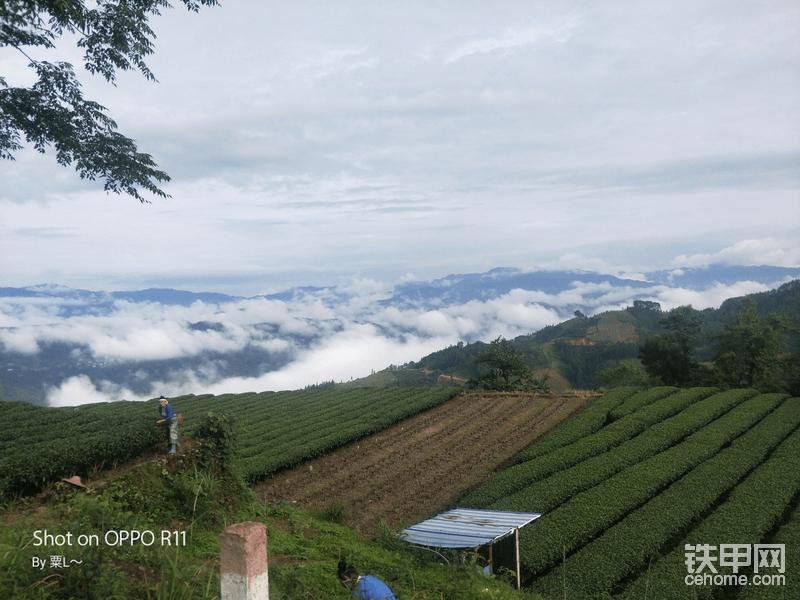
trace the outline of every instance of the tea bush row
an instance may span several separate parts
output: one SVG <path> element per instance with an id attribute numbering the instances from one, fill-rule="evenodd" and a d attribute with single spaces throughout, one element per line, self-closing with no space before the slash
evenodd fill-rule
<path id="1" fill-rule="evenodd" d="M 365 388 L 352 390 L 315 390 L 194 396 L 188 395 L 169 399 L 173 408 L 184 415 L 185 425 L 179 429 L 182 436 L 195 434 L 205 415 L 223 412 L 244 428 L 237 464 L 251 481 L 380 430 L 398 421 L 443 403 L 461 392 L 456 388 Z M 34 491 L 50 481 L 86 472 L 92 467 L 136 456 L 166 438 L 164 428 L 155 424 L 158 414 L 157 399 L 142 402 L 115 402 L 64 408 L 49 408 L 20 403 L 0 402 L 0 422 L 4 440 L 0 447 L 0 495 Z"/>
<path id="2" fill-rule="evenodd" d="M 763 543 L 772 529 L 776 526 L 800 490 L 800 430 L 796 430 L 778 447 L 772 455 L 733 490 L 725 502 L 680 540 L 668 554 L 654 562 L 648 575 L 641 576 L 624 589 L 626 595 L 635 595 L 645 586 L 654 590 L 647 596 L 656 599 L 674 597 L 677 592 L 686 588 L 683 578 L 679 578 L 680 585 L 676 585 L 674 573 L 687 572 L 685 565 L 685 545 L 709 544 L 717 546 L 721 543 Z M 719 586 L 699 586 L 692 591 L 699 598 L 710 598 L 721 593 Z M 793 419 L 796 427 L 800 408 L 800 399 L 795 398 Z M 799 537 L 792 539 L 787 549 L 790 553 L 795 548 Z M 800 576 L 790 568 L 786 570 L 787 579 Z M 761 590 L 772 598 L 777 590 Z M 787 567 L 791 562 L 790 554 L 786 558 Z M 744 572 L 753 573 L 752 566 Z"/>
<path id="3" fill-rule="evenodd" d="M 566 564 L 569 597 L 590 598 L 613 591 L 614 586 L 638 570 L 646 570 L 649 559 L 661 552 L 665 545 L 698 520 L 730 491 L 734 490 L 729 499 L 686 538 L 693 544 L 757 539 L 777 521 L 800 486 L 800 478 L 790 474 L 800 472 L 800 398 L 786 401 L 728 447 L 704 462 L 567 559 Z M 680 557 L 656 563 L 667 567 L 661 571 L 657 568 L 650 571 L 647 598 L 653 597 L 652 589 L 658 589 L 667 598 L 678 598 L 686 589 L 681 572 L 684 545 L 681 541 L 673 554 Z M 564 580 L 563 566 L 535 583 L 535 589 L 546 589 Z M 634 589 L 632 597 L 645 597 L 645 589 Z M 664 572 L 663 582 L 653 578 L 656 572 Z M 667 585 L 672 580 L 677 581 L 683 588 Z M 776 447 L 771 459 L 763 462 Z"/>
<path id="4" fill-rule="evenodd" d="M 599 455 L 608 466 L 604 471 L 606 477 L 639 460 L 671 445 L 682 437 L 691 433 L 745 399 L 745 393 L 722 395 L 700 402 L 716 388 L 693 388 L 674 393 L 602 428 L 597 432 L 560 449 L 525 463 L 515 465 L 489 479 L 461 503 L 465 506 L 475 508 L 486 507 L 525 511 L 528 496 L 535 496 L 525 491 L 537 482 L 555 474 L 562 475 L 568 485 L 588 487 L 599 481 L 591 466 L 588 471 L 583 465 Z M 617 451 L 620 444 L 624 445 L 640 434 L 648 439 L 637 441 L 637 446 L 644 445 L 645 449 L 634 454 Z M 673 417 L 678 420 L 676 433 L 664 440 L 662 431 L 672 420 L 664 420 L 678 412 L 682 418 Z M 531 498 L 537 512 L 552 510 L 553 504 L 540 506 Z M 568 470 L 577 468 L 580 475 L 574 477 Z M 608 454 L 622 458 L 609 461 Z M 585 472 L 591 479 L 582 478 Z M 657 438 L 654 444 L 651 438 Z"/>
<path id="5" fill-rule="evenodd" d="M 654 402 L 667 397 L 677 392 L 679 388 L 671 387 L 658 387 L 640 392 L 628 398 L 619 405 L 609 412 L 609 420 L 615 421 L 641 409 Z"/>
<path id="6" fill-rule="evenodd" d="M 79 473 L 83 474 L 93 466 L 125 459 L 139 454 L 165 438 L 164 429 L 155 424 L 154 420 L 129 419 L 125 421 L 114 420 L 101 431 L 90 434 L 81 434 L 68 438 L 60 438 L 49 441 L 41 441 L 29 446 L 25 438 L 12 449 L 8 443 L 4 444 L 4 451 L 0 460 L 0 495 L 33 492 L 51 481 Z"/>
<path id="7" fill-rule="evenodd" d="M 570 444 L 598 431 L 608 423 L 609 412 L 629 397 L 637 393 L 636 388 L 628 386 L 615 388 L 602 396 L 589 402 L 585 408 L 558 428 L 517 456 L 517 462 L 526 462 Z"/>
<path id="8" fill-rule="evenodd" d="M 748 430 L 781 403 L 784 397 L 779 395 L 760 395 L 741 404 L 677 445 L 651 458 L 628 468 L 600 484 L 578 495 L 537 521 L 537 527 L 524 528 L 520 533 L 521 558 L 527 580 L 554 567 L 562 558 L 564 552 L 571 553 L 581 547 L 658 494 L 701 463 L 718 453 L 721 449 Z"/>
<path id="9" fill-rule="evenodd" d="M 767 539 L 768 543 L 784 545 L 787 553 L 786 558 L 787 564 L 800 564 L 800 548 L 798 542 L 800 538 L 800 503 L 796 497 L 787 521 L 779 528 L 775 535 Z M 795 600 L 800 597 L 800 573 L 797 569 L 787 570 L 785 586 L 776 591 L 776 587 L 771 590 L 756 586 L 749 586 L 740 588 L 736 597 L 739 600 L 764 600 L 765 592 L 775 596 L 770 600 Z"/>
<path id="10" fill-rule="evenodd" d="M 721 393 L 693 404 L 675 416 L 656 423 L 634 438 L 609 451 L 600 454 L 533 484 L 489 506 L 494 509 L 524 511 L 533 505 L 537 512 L 549 512 L 579 493 L 601 483 L 624 469 L 664 451 L 705 426 L 746 399 L 755 395 L 756 391 L 738 391 L 738 393 Z M 685 401 L 702 397 L 708 390 L 698 388 L 694 396 L 691 390 L 684 390 L 667 399 L 681 396 Z M 655 412 L 658 407 L 656 402 L 646 410 Z"/>

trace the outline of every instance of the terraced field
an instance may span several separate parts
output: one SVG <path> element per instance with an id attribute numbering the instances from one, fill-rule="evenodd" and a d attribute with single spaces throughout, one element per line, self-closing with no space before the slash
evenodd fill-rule
<path id="1" fill-rule="evenodd" d="M 254 482 L 277 470 L 293 466 L 445 402 L 460 392 L 453 388 L 421 388 L 371 388 L 351 390 L 270 392 L 215 395 L 189 395 L 170 399 L 175 411 L 184 415 L 185 423 L 180 429 L 180 436 L 193 435 L 208 413 L 224 414 L 240 427 L 238 466 L 246 480 Z M 0 402 L 0 496 L 31 492 L 54 480 L 77 474 L 84 476 L 90 471 L 138 456 L 166 438 L 164 428 L 156 425 L 158 401 L 154 399 L 146 402 L 123 402 L 92 404 L 77 407 L 45 408 L 20 402 Z"/>
<path id="2" fill-rule="evenodd" d="M 741 567 L 733 572 L 730 558 L 710 553 L 720 568 L 698 584 L 687 564 L 686 550 L 708 545 L 721 554 L 723 545 L 738 544 L 753 554 L 755 544 L 784 544 L 785 556 L 797 558 L 799 539 L 785 542 L 797 528 L 797 509 L 800 487 L 800 399 L 780 394 L 759 394 L 753 390 L 731 390 L 658 388 L 626 397 L 615 405 L 613 393 L 594 402 L 567 424 L 520 455 L 521 462 L 489 479 L 461 502 L 466 507 L 541 512 L 543 516 L 520 533 L 521 559 L 525 585 L 546 597 L 595 598 L 612 596 L 625 599 L 724 598 L 798 598 L 800 575 L 797 568 L 781 571 L 769 561 L 759 573 L 753 559 L 737 558 Z M 779 577 L 767 585 L 761 584 L 763 574 Z"/>
<path id="3" fill-rule="evenodd" d="M 443 404 L 297 467 L 274 474 L 252 488 L 268 503 L 288 501 L 305 508 L 322 508 L 336 500 L 346 502 L 349 509 L 348 524 L 366 532 L 372 532 L 382 518 L 391 524 L 415 522 L 432 514 L 486 479 L 495 471 L 510 463 L 518 452 L 556 427 L 589 402 L 589 396 L 579 397 L 574 395 L 534 397 L 528 394 L 494 393 L 461 395 Z"/>
<path id="4" fill-rule="evenodd" d="M 296 392 L 183 397 L 172 402 L 188 418 L 182 434 L 190 434 L 207 411 L 223 411 L 235 416 L 243 427 L 238 466 L 266 503 L 288 501 L 300 507 L 322 508 L 337 500 L 347 504 L 350 525 L 370 534 L 382 518 L 392 525 L 412 524 L 452 506 L 543 513 L 542 517 L 520 532 L 523 585 L 546 598 L 595 599 L 796 600 L 800 595 L 800 508 L 800 399 L 748 390 L 682 389 L 662 387 L 640 392 L 632 388 L 618 388 L 602 396 L 503 394 L 460 394 L 453 390 L 393 388 L 316 392 Z M 0 490 L 15 494 L 101 462 L 119 460 L 154 449 L 163 433 L 154 426 L 155 406 L 152 402 L 50 409 L 0 402 Z M 697 554 L 717 569 L 699 573 L 688 556 Z"/>

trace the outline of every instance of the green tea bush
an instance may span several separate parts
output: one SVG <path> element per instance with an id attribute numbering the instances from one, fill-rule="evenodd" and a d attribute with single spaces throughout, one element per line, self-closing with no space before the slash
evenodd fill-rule
<path id="1" fill-rule="evenodd" d="M 563 552 L 572 553 L 612 526 L 629 513 L 659 494 L 671 484 L 703 462 L 713 456 L 743 433 L 748 431 L 786 398 L 778 395 L 762 395 L 745 402 L 691 436 L 681 443 L 649 459 L 628 468 L 600 484 L 578 495 L 537 521 L 536 526 L 523 529 L 520 533 L 520 551 L 523 570 L 528 581 L 556 566 L 562 559 Z M 727 393 L 740 393 L 736 390 Z"/>
<path id="2" fill-rule="evenodd" d="M 663 492 L 610 528 L 594 541 L 567 558 L 568 594 L 575 598 L 590 598 L 612 591 L 615 585 L 639 569 L 646 570 L 650 557 L 656 556 L 664 545 L 707 512 L 719 499 L 733 489 L 733 495 L 712 516 L 704 520 L 696 532 L 691 534 L 698 544 L 709 540 L 760 539 L 755 523 L 773 524 L 800 488 L 800 478 L 789 476 L 792 467 L 800 468 L 800 431 L 786 437 L 800 425 L 800 399 L 785 402 L 716 455 L 702 463 Z M 683 562 L 683 545 L 679 544 L 672 559 L 665 564 L 663 583 L 657 580 L 661 561 L 645 576 L 652 585 L 664 590 L 662 596 L 647 596 L 669 598 L 680 597 L 681 587 L 666 585 L 667 581 L 675 580 L 686 590 L 682 578 L 674 578 Z M 547 577 L 537 581 L 534 587 L 540 591 L 564 579 L 560 565 Z M 729 524 L 737 518 L 741 521 L 729 531 L 717 530 L 717 538 L 709 533 L 720 519 L 720 511 L 729 515 Z M 796 454 L 787 462 L 781 462 L 781 456 L 787 457 L 793 450 Z M 776 448 L 773 458 L 762 464 L 763 460 Z M 746 484 L 736 485 L 751 472 Z M 645 589 L 637 589 L 636 594 L 644 595 Z M 770 493 L 769 487 L 781 483 Z M 760 510 L 759 502 L 768 507 Z M 734 529 L 744 537 L 736 537 Z M 784 397 L 772 394 L 771 399 Z M 755 398 L 769 401 L 770 397 Z"/>
<path id="3" fill-rule="evenodd" d="M 599 398 L 591 401 L 578 413 L 572 417 L 565 423 L 521 453 L 517 457 L 517 462 L 526 462 L 573 443 L 578 440 L 599 430 L 607 424 L 609 412 L 621 403 L 627 398 L 636 394 L 637 389 L 629 386 L 616 388 L 608 392 Z"/>
<path id="4" fill-rule="evenodd" d="M 606 426 L 594 433 L 533 460 L 515 465 L 504 471 L 494 475 L 462 502 L 463 506 L 540 512 L 552 509 L 553 505 L 539 505 L 534 501 L 528 504 L 527 497 L 531 494 L 525 491 L 538 482 L 555 474 L 567 476 L 576 492 L 577 486 L 590 487 L 593 481 L 600 482 L 599 473 L 611 474 L 671 445 L 681 437 L 695 430 L 744 399 L 734 396 L 710 402 L 712 410 L 699 410 L 704 403 L 697 402 L 712 393 L 715 388 L 696 388 L 679 392 L 674 388 L 665 388 L 676 392 L 664 398 L 664 388 L 658 388 L 659 394 L 650 395 L 649 405 Z M 658 435 L 666 418 L 687 408 L 683 428 L 677 436 L 654 442 L 645 442 L 643 450 L 637 453 L 617 452 L 615 447 L 640 434 L 649 438 L 653 434 Z M 605 466 L 605 471 L 595 471 L 593 466 L 583 468 L 584 464 L 599 454 Z M 571 475 L 565 475 L 570 468 L 580 469 L 581 476 L 585 473 L 588 479 Z M 610 460 L 607 456 L 613 448 L 616 459 Z M 662 397 L 658 402 L 652 402 L 653 397 Z M 637 446 L 642 446 L 642 440 L 637 438 Z"/>
<path id="5" fill-rule="evenodd" d="M 764 462 L 735 487 L 725 501 L 675 545 L 673 550 L 654 562 L 651 569 L 626 587 L 625 592 L 630 598 L 642 593 L 646 586 L 650 591 L 647 596 L 656 600 L 674 598 L 687 588 L 683 579 L 674 577 L 676 573 L 687 572 L 685 565 L 685 544 L 756 543 L 765 542 L 769 533 L 773 530 L 800 491 L 800 430 L 796 430 L 775 451 L 768 460 Z M 796 426 L 800 409 L 800 398 L 796 398 L 771 422 L 776 431 L 786 431 L 788 422 L 793 416 Z M 736 594 L 736 589 L 726 589 L 721 586 L 699 586 L 692 590 L 698 598 L 731 597 Z M 787 579 L 797 590 L 800 575 L 788 568 L 793 548 L 796 556 L 797 538 L 792 538 L 787 548 Z M 773 598 L 792 598 L 781 585 L 779 588 L 764 588 L 749 595 Z M 767 438 L 751 439 L 750 451 L 756 455 L 770 448 L 762 446 L 771 436 L 767 433 Z M 747 464 L 741 448 L 731 446 L 728 460 Z M 724 466 L 717 460 L 719 468 Z"/>

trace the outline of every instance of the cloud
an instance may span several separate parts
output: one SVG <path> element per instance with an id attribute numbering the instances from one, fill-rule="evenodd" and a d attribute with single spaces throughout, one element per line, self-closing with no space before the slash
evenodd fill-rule
<path id="1" fill-rule="evenodd" d="M 39 340 L 35 331 L 30 328 L 7 328 L 3 327 L 3 335 L 2 344 L 4 351 L 11 353 L 17 353 L 25 355 L 32 355 L 36 354 L 40 351 Z"/>
<path id="2" fill-rule="evenodd" d="M 278 276 L 313 285 L 329 284 L 343 274 L 412 271 L 439 276 L 463 268 L 526 265 L 532 255 L 551 261 L 583 244 L 597 244 L 591 257 L 605 260 L 637 239 L 687 234 L 676 254 L 703 254 L 702 236 L 732 229 L 725 242 L 732 245 L 748 226 L 796 234 L 797 224 L 778 217 L 796 205 L 798 184 L 797 53 L 796 7 L 777 2 L 752 10 L 746 2 L 674 7 L 657 3 L 471 3 L 462 11 L 447 3 L 314 4 L 233 2 L 192 15 L 170 10 L 153 22 L 159 29 L 159 48 L 152 66 L 162 83 L 149 86 L 137 76 L 122 74 L 118 89 L 86 78 L 86 95 L 101 102 L 121 126 L 174 177 L 166 189 L 173 196 L 145 208 L 97 191 L 99 187 L 31 151 L 4 167 L 4 210 L 0 272 L 13 285 L 55 281 L 96 288 L 114 281 L 126 289 L 150 278 L 193 282 L 206 275 L 245 289 L 255 280 L 271 286 Z"/>
<path id="3" fill-rule="evenodd" d="M 660 287 L 654 296 L 661 304 L 663 310 L 670 310 L 679 306 L 692 305 L 693 308 L 700 310 L 707 308 L 718 308 L 726 299 L 767 291 L 773 288 L 760 282 L 742 281 L 734 284 L 717 284 L 700 291 L 681 288 Z"/>
<path id="4" fill-rule="evenodd" d="M 644 281 L 646 276 L 640 270 L 630 265 L 626 266 L 614 265 L 604 259 L 597 257 L 586 256 L 578 252 L 572 252 L 563 255 L 556 261 L 542 263 L 537 269 L 590 271 L 622 278 Z"/>
<path id="5" fill-rule="evenodd" d="M 553 25 L 543 25 L 531 27 L 512 26 L 507 28 L 502 34 L 492 37 L 483 37 L 463 43 L 443 60 L 445 65 L 450 65 L 470 56 L 498 52 L 502 55 L 531 45 L 548 42 L 553 42 L 561 44 L 569 40 L 580 25 L 582 20 L 578 14 L 571 14 Z"/>
<path id="6" fill-rule="evenodd" d="M 145 386 L 136 393 L 122 385 L 86 375 L 71 377 L 48 390 L 48 401 L 55 406 L 192 393 L 217 393 L 293 389 L 325 381 L 343 381 L 368 375 L 370 371 L 418 360 L 426 355 L 459 342 L 488 341 L 502 336 L 509 340 L 570 318 L 576 307 L 589 314 L 625 309 L 636 298 L 659 302 L 665 311 L 688 303 L 697 309 L 716 307 L 730 297 L 765 291 L 776 285 L 745 280 L 726 284 L 714 282 L 702 289 L 689 289 L 667 284 L 613 285 L 609 282 L 587 283 L 576 280 L 559 291 L 513 289 L 499 296 L 460 302 L 431 302 L 428 306 L 396 305 L 385 301 L 396 292 L 393 284 L 358 276 L 342 280 L 341 288 L 298 290 L 282 299 L 258 297 L 214 304 L 199 302 L 184 306 L 110 299 L 102 294 L 88 297 L 85 307 L 69 296 L 63 300 L 19 297 L 4 299 L 2 308 L 3 348 L 8 353 L 36 353 L 52 341 L 75 346 L 71 359 L 77 364 L 109 363 L 130 366 L 132 379 Z M 226 357 L 249 347 L 262 349 L 269 356 L 281 358 L 256 377 L 228 377 L 225 368 Z M 167 375 L 151 376 L 143 363 L 190 357 L 200 358 L 191 368 L 173 366 Z M 761 244 L 741 244 L 739 252 L 782 247 L 768 242 Z M 458 288 L 455 278 L 443 280 L 442 294 Z M 486 283 L 499 276 L 493 272 Z"/>
<path id="7" fill-rule="evenodd" d="M 125 400 L 145 400 L 149 398 L 139 396 L 131 391 L 106 381 L 101 381 L 98 388 L 87 375 L 79 375 L 65 380 L 60 386 L 49 389 L 47 395 L 48 405 L 55 407 L 76 406 L 87 404 Z"/>
<path id="8" fill-rule="evenodd" d="M 800 250 L 795 241 L 768 238 L 762 239 L 745 239 L 714 253 L 694 254 L 689 256 L 681 255 L 672 260 L 671 264 L 677 267 L 705 267 L 712 264 L 748 265 L 758 266 L 763 265 L 768 265 L 800 268 Z"/>
<path id="9" fill-rule="evenodd" d="M 301 352 L 295 361 L 278 371 L 267 373 L 257 378 L 232 378 L 216 383 L 208 388 L 213 393 L 224 393 L 233 391 L 298 389 L 310 384 L 333 380 L 339 382 L 366 376 L 372 370 L 381 370 L 392 364 L 403 364 L 420 358 L 452 343 L 452 338 L 440 337 L 423 339 L 413 336 L 406 336 L 404 340 L 384 337 L 372 324 L 353 324 L 344 331 L 333 334 L 318 346 Z"/>

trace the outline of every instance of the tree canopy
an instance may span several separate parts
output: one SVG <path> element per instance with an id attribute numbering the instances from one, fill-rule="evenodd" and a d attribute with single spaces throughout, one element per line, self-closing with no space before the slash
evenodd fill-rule
<path id="1" fill-rule="evenodd" d="M 103 179 L 105 191 L 130 195 L 142 202 L 148 202 L 140 193 L 140 188 L 161 197 L 168 197 L 157 184 L 171 180 L 168 174 L 160 170 L 150 155 L 139 151 L 134 141 L 119 133 L 116 124 L 107 114 L 107 109 L 99 104 L 84 98 L 72 64 L 65 62 L 47 62 L 33 58 L 36 49 L 57 49 L 56 42 L 66 34 L 76 34 L 78 47 L 84 50 L 83 65 L 91 74 L 99 74 L 114 86 L 117 71 L 138 70 L 147 80 L 155 81 L 155 77 L 145 63 L 145 58 L 153 53 L 155 35 L 149 24 L 150 17 L 160 15 L 160 9 L 171 7 L 165 0 L 98 0 L 90 9 L 80 0 L 4 0 L 0 5 L 0 48 L 15 48 L 29 60 L 29 67 L 36 72 L 37 81 L 29 87 L 11 87 L 4 77 L 0 77 L 0 158 L 14 160 L 15 153 L 23 148 L 23 138 L 42 154 L 50 145 L 55 149 L 57 162 L 64 166 L 74 165 L 81 178 L 90 180 Z M 190 11 L 197 12 L 202 5 L 216 5 L 218 0 L 180 0 Z"/>
<path id="2" fill-rule="evenodd" d="M 546 382 L 547 377 L 540 379 L 535 378 L 532 371 L 525 361 L 523 355 L 507 340 L 499 337 L 490 343 L 489 349 L 478 353 L 475 358 L 475 363 L 488 369 L 486 373 L 475 379 L 470 380 L 470 385 L 479 389 L 495 391 L 532 391 L 549 392 Z"/>
<path id="3" fill-rule="evenodd" d="M 713 360 L 721 384 L 727 387 L 752 387 L 766 391 L 778 388 L 777 374 L 788 364 L 788 357 L 784 355 L 787 349 L 787 335 L 792 327 L 787 317 L 773 314 L 762 316 L 756 312 L 756 304 L 751 298 L 745 298 L 736 317 L 716 336 L 717 344 Z"/>
<path id="4" fill-rule="evenodd" d="M 694 342 L 700 331 L 703 320 L 703 315 L 688 305 L 675 308 L 659 321 L 665 331 L 660 334 L 649 337 L 639 349 L 639 357 L 645 369 L 650 376 L 660 378 L 665 385 L 683 386 L 688 383 L 697 367 L 694 357 Z"/>
<path id="5" fill-rule="evenodd" d="M 790 335 L 797 335 L 798 329 L 787 315 L 774 312 L 760 314 L 755 299 L 743 296 L 735 304 L 735 310 L 728 318 L 717 323 L 705 336 L 712 342 L 713 352 L 709 358 L 713 366 L 707 368 L 695 362 L 696 342 L 705 316 L 688 306 L 675 308 L 659 321 L 665 329 L 663 333 L 649 337 L 639 348 L 639 357 L 648 374 L 666 385 L 685 386 L 690 385 L 715 385 L 725 388 L 754 388 L 763 392 L 776 391 L 788 391 L 795 394 L 800 386 L 800 352 L 788 343 Z"/>
<path id="6" fill-rule="evenodd" d="M 639 366 L 635 360 L 630 359 L 620 363 L 617 367 L 605 369 L 597 372 L 594 379 L 598 383 L 609 388 L 613 388 L 623 386 L 633 386 L 642 389 L 652 387 L 655 383 L 654 378 L 650 376 Z"/>

